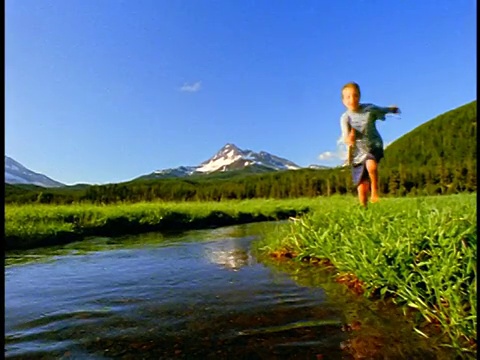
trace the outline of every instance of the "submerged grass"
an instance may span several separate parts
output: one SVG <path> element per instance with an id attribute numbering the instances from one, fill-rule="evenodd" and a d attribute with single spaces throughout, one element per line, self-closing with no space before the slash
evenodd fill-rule
<path id="1" fill-rule="evenodd" d="M 7 250 L 32 248 L 40 246 L 58 244 L 80 239 L 85 236 L 98 235 L 109 236 L 114 235 L 133 234 L 141 232 L 158 230 L 177 231 L 215 226 L 230 225 L 258 221 L 285 219 L 299 214 L 308 211 L 308 207 L 315 203 L 313 199 L 274 200 L 262 199 L 254 200 L 215 202 L 166 202 L 146 203 L 103 205 L 81 204 L 75 205 L 50 205 L 40 204 L 14 205 L 6 204 L 5 209 L 5 237 Z"/>
<path id="2" fill-rule="evenodd" d="M 417 318 L 416 331 L 422 336 L 428 337 L 428 328 L 436 328 L 444 333 L 447 340 L 445 346 L 453 347 L 464 356 L 476 355 L 477 294 L 476 290 L 477 248 L 476 195 L 456 195 L 439 197 L 384 199 L 366 209 L 359 208 L 350 198 L 321 201 L 311 212 L 288 224 L 278 233 L 267 236 L 262 242 L 257 244 L 259 250 L 273 254 L 286 254 L 299 260 L 312 259 L 326 259 L 335 267 L 339 278 L 355 278 L 367 296 L 382 297 L 391 297 L 394 302 L 403 306 L 405 313 L 410 307 Z"/>

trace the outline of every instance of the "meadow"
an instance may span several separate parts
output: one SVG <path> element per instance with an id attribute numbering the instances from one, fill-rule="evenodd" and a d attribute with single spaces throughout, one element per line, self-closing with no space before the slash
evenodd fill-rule
<path id="1" fill-rule="evenodd" d="M 254 199 L 253 200 L 216 202 L 159 202 L 125 203 L 105 205 L 82 204 L 70 205 L 29 204 L 22 205 L 5 204 L 5 230 L 6 250 L 26 249 L 81 240 L 84 236 L 110 236 L 130 234 L 153 231 L 180 231 L 261 221 L 283 220 L 291 216 L 297 216 L 309 210 L 317 201 L 313 199 L 296 199 L 286 200 Z"/>
<path id="2" fill-rule="evenodd" d="M 355 206 L 353 199 L 341 198 L 325 201 L 311 212 L 280 228 L 276 234 L 271 234 L 257 244 L 258 250 L 279 256 L 322 263 L 332 268 L 339 282 L 344 282 L 354 290 L 373 298 L 388 298 L 403 308 L 404 312 L 415 317 L 419 335 L 427 337 L 429 331 L 441 331 L 445 336 L 444 346 L 453 347 L 463 354 L 476 354 L 476 314 L 477 294 L 476 287 L 477 251 L 476 198 L 475 194 L 417 198 L 396 198 L 384 199 L 365 210 Z"/>
<path id="3" fill-rule="evenodd" d="M 31 248 L 76 240 L 88 235 L 114 235 L 133 234 L 146 231 L 177 231 L 261 221 L 288 219 L 294 217 L 291 221 L 279 224 L 276 231 L 267 234 L 255 244 L 257 250 L 266 254 L 291 258 L 295 261 L 309 261 L 332 267 L 337 279 L 358 292 L 373 298 L 388 298 L 401 306 L 408 315 L 416 317 L 418 335 L 428 337 L 430 330 L 445 333 L 445 346 L 453 347 L 466 354 L 476 354 L 476 280 L 477 258 L 476 194 L 443 196 L 408 198 L 385 198 L 366 209 L 361 208 L 354 196 L 340 196 L 278 200 L 269 199 L 237 200 L 217 202 L 158 202 L 106 205 L 79 204 L 75 205 L 47 205 L 37 204 L 5 206 L 5 234 L 7 250 Z"/>

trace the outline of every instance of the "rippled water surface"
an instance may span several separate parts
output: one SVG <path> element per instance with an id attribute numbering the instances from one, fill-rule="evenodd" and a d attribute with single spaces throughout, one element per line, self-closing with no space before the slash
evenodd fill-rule
<path id="1" fill-rule="evenodd" d="M 266 231 L 275 231 L 275 224 L 253 224 L 211 230 L 193 231 L 181 235 L 167 236 L 153 233 L 114 239 L 94 238 L 66 246 L 7 255 L 5 277 L 5 357 L 12 359 L 256 359 L 303 359 L 406 358 L 433 359 L 442 357 L 432 348 L 432 339 L 428 343 L 413 332 L 409 323 L 382 302 L 374 304 L 350 294 L 343 286 L 332 281 L 330 275 L 311 265 L 257 258 L 252 253 L 251 242 Z"/>

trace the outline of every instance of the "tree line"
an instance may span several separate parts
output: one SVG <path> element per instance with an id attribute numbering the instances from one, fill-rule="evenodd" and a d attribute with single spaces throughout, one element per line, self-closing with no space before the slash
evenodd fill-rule
<path id="1" fill-rule="evenodd" d="M 116 184 L 86 186 L 73 188 L 58 188 L 50 189 L 5 185 L 5 203 L 47 203 L 66 204 L 87 202 L 94 203 L 137 202 L 160 200 L 169 201 L 218 201 L 230 199 L 314 197 L 357 192 L 351 181 L 350 169 L 346 167 L 330 169 L 304 169 L 244 175 L 240 172 L 230 177 L 211 177 L 207 175 L 195 177 L 148 180 L 137 180 Z M 381 193 L 388 196 L 408 196 L 450 194 L 465 192 L 476 192 L 476 100 L 427 122 L 397 140 L 385 150 L 385 159 L 380 163 L 379 170 L 380 175 L 379 184 Z"/>

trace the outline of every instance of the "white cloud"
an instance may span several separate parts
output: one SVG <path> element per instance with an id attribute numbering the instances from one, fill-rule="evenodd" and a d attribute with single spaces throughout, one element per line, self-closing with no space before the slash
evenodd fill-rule
<path id="1" fill-rule="evenodd" d="M 337 161 L 345 161 L 347 158 L 347 149 L 341 137 L 336 141 L 336 149 L 333 151 L 326 151 L 317 156 L 319 160 L 321 160 L 330 162 Z"/>
<path id="2" fill-rule="evenodd" d="M 201 81 L 198 81 L 192 84 L 185 83 L 180 89 L 180 91 L 185 92 L 198 92 L 201 88 Z"/>
<path id="3" fill-rule="evenodd" d="M 346 160 L 347 156 L 347 151 L 342 149 L 338 149 L 334 152 L 328 151 L 322 153 L 318 155 L 318 159 L 320 160 L 327 161 Z"/>
<path id="4" fill-rule="evenodd" d="M 329 160 L 336 157 L 336 154 L 333 153 L 329 151 L 327 151 L 325 152 L 320 154 L 318 157 L 320 160 Z"/>

